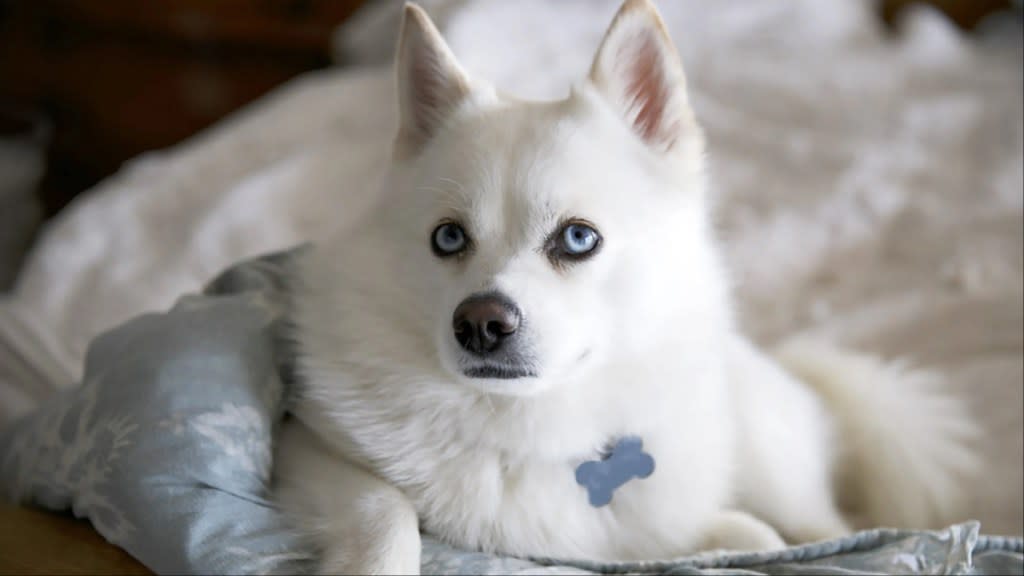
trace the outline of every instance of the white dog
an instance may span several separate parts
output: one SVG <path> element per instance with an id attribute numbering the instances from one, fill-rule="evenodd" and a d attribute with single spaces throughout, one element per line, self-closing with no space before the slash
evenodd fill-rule
<path id="1" fill-rule="evenodd" d="M 934 392 L 933 379 L 804 339 L 780 351 L 787 372 L 738 333 L 731 312 L 729 283 L 712 233 L 702 135 L 688 102 L 680 60 L 653 6 L 647 0 L 628 0 L 612 22 L 586 79 L 562 102 L 523 102 L 465 74 L 424 12 L 407 5 L 397 61 L 401 125 L 388 171 L 367 216 L 313 248 L 299 269 L 293 309 L 303 389 L 276 450 L 278 500 L 323 553 L 322 571 L 348 573 L 415 573 L 419 568 L 421 529 L 459 547 L 513 555 L 597 559 L 662 559 L 711 548 L 768 549 L 846 534 L 853 526 L 882 524 L 927 527 L 959 514 L 960 476 L 973 466 L 965 441 L 972 428 L 961 406 Z M 629 443 L 631 454 L 615 453 Z"/>

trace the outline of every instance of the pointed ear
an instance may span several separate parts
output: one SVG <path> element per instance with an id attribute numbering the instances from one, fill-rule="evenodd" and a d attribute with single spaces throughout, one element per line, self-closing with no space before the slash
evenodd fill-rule
<path id="1" fill-rule="evenodd" d="M 418 5 L 406 3 L 396 60 L 398 80 L 400 129 L 397 142 L 408 150 L 416 150 L 430 139 L 447 117 L 469 94 L 470 86 L 467 78 L 445 42 L 426 13 Z"/>
<path id="2" fill-rule="evenodd" d="M 659 151 L 669 151 L 690 131 L 697 132 L 697 126 L 687 99 L 684 75 L 679 56 L 655 7 L 647 0 L 627 0 L 620 9 L 606 33 L 592 66 L 589 79 L 643 141 Z"/>

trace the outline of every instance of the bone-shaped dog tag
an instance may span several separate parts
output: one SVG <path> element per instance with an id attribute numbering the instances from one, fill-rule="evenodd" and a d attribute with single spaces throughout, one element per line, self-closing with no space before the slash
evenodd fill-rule
<path id="1" fill-rule="evenodd" d="M 597 461 L 586 461 L 578 466 L 575 473 L 577 483 L 588 489 L 589 502 L 596 507 L 602 507 L 609 503 L 615 490 L 634 478 L 644 479 L 654 472 L 654 457 L 642 451 L 642 439 L 638 437 L 625 437 L 618 440 L 609 453 Z"/>

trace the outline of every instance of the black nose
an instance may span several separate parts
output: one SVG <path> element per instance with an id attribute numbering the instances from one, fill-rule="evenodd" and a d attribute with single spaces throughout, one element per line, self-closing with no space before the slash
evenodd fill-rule
<path id="1" fill-rule="evenodd" d="M 503 341 L 515 333 L 519 328 L 521 317 L 520 309 L 509 299 L 500 293 L 473 294 L 458 305 L 453 316 L 453 327 L 456 339 L 465 350 L 480 355 L 488 354 L 499 348 Z"/>

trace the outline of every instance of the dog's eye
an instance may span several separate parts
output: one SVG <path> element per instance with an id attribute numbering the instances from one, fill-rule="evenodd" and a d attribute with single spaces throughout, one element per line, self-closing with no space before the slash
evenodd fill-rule
<path id="1" fill-rule="evenodd" d="M 573 223 L 564 227 L 562 234 L 562 244 L 566 253 L 577 256 L 585 254 L 593 250 L 597 245 L 601 238 L 595 229 L 583 224 Z"/>
<path id="2" fill-rule="evenodd" d="M 436 255 L 443 258 L 456 255 L 464 251 L 468 245 L 468 238 L 463 228 L 458 224 L 454 222 L 446 222 L 438 226 L 434 231 L 432 235 L 432 249 Z"/>
<path id="3" fill-rule="evenodd" d="M 586 259 L 595 254 L 601 245 L 602 238 L 599 232 L 590 224 L 577 220 L 573 220 L 564 224 L 555 231 L 549 239 L 546 245 L 546 250 L 550 259 L 557 265 L 567 261 L 577 261 Z"/>

